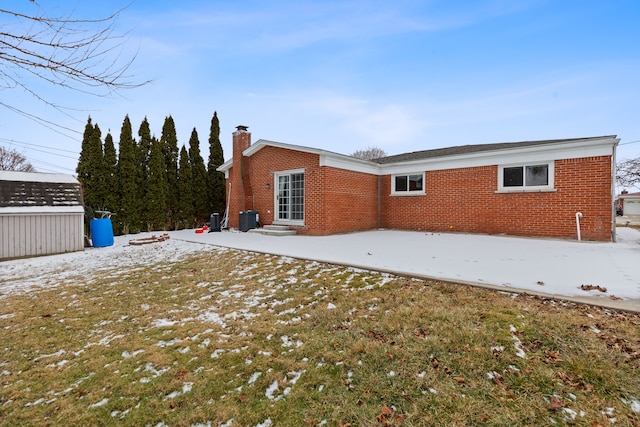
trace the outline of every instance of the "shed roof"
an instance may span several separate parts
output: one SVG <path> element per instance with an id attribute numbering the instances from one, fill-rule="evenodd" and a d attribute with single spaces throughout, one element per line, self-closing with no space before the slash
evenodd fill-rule
<path id="1" fill-rule="evenodd" d="M 5 212 L 9 210 L 21 209 L 32 212 L 39 210 L 45 210 L 49 212 L 58 207 L 62 211 L 69 211 L 69 207 L 78 207 L 73 211 L 82 210 L 83 203 L 80 182 L 71 175 L 21 172 L 11 171 L 0 171 L 0 211 Z"/>

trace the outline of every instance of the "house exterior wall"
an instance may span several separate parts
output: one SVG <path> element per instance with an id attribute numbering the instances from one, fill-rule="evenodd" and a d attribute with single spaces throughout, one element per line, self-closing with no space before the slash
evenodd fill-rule
<path id="1" fill-rule="evenodd" d="M 581 212 L 580 233 L 583 240 L 612 241 L 614 234 L 613 197 L 613 160 L 618 139 L 614 136 L 566 140 L 533 141 L 518 143 L 495 144 L 473 150 L 468 146 L 454 147 L 448 153 L 411 153 L 400 160 L 369 162 L 322 150 L 262 140 L 252 146 L 249 137 L 246 144 L 234 134 L 234 158 L 219 169 L 225 171 L 230 186 L 241 190 L 231 197 L 228 227 L 238 227 L 238 210 L 255 210 L 259 212 L 261 225 L 280 223 L 276 218 L 277 173 L 287 171 L 305 171 L 305 218 L 303 226 L 284 223 L 302 234 L 325 235 L 381 228 L 426 231 L 443 231 L 577 239 L 576 213 Z M 542 187 L 502 187 L 502 168 L 548 163 L 549 185 Z M 416 174 L 424 172 L 424 194 L 392 195 L 392 178 L 394 174 Z"/>
<path id="2" fill-rule="evenodd" d="M 577 233 L 575 217 L 576 211 L 584 214 L 580 221 L 582 240 L 611 241 L 612 201 L 612 156 L 593 157 L 555 161 L 554 186 L 557 191 L 498 193 L 498 165 L 430 171 L 425 174 L 425 196 L 391 196 L 391 175 L 384 175 L 381 180 L 381 226 L 385 228 L 426 231 L 446 231 L 524 236 L 575 238 Z"/>
<path id="3" fill-rule="evenodd" d="M 263 148 L 249 157 L 245 156 L 243 165 L 248 171 L 248 176 L 243 176 L 244 194 L 251 194 L 243 208 L 234 210 L 234 205 L 229 210 L 229 227 L 237 227 L 239 223 L 239 210 L 254 210 L 258 212 L 261 224 L 277 224 L 276 197 L 278 185 L 274 173 L 296 170 L 304 170 L 305 177 L 304 226 L 291 225 L 299 234 L 324 235 L 371 229 L 377 227 L 377 185 L 378 177 L 374 175 L 331 167 L 321 166 L 318 154 L 268 146 Z M 229 175 L 229 181 L 233 187 L 239 187 L 235 180 L 239 174 L 234 174 L 232 166 Z M 250 189 L 247 190 L 246 182 L 250 182 Z"/>
<path id="4" fill-rule="evenodd" d="M 378 227 L 378 177 L 370 174 L 329 167 L 323 167 L 325 209 L 321 214 L 327 218 L 327 223 L 321 234 L 325 235 L 358 231 L 370 230 Z"/>
<path id="5" fill-rule="evenodd" d="M 308 230 L 322 230 L 324 226 L 324 219 L 320 213 L 324 207 L 322 193 L 323 183 L 322 174 L 319 164 L 319 156 L 315 154 L 284 149 L 276 147 L 265 147 L 250 157 L 245 157 L 248 163 L 252 194 L 252 200 L 248 202 L 247 210 L 254 210 L 258 212 L 261 224 L 272 224 L 275 220 L 275 198 L 277 190 L 277 184 L 274 173 L 286 171 L 303 169 L 305 174 L 304 189 L 305 201 L 304 210 L 304 227 L 292 227 L 302 234 L 307 234 Z"/>
<path id="6" fill-rule="evenodd" d="M 237 131 L 233 133 L 233 158 L 238 160 L 230 170 L 228 174 L 229 178 L 227 182 L 227 192 L 230 194 L 227 209 L 229 213 L 228 227 L 239 228 L 239 218 L 237 213 L 248 209 L 247 204 L 252 200 L 252 194 L 246 194 L 248 179 L 245 184 L 245 178 L 248 172 L 248 166 L 246 160 L 243 161 L 242 151 L 251 146 L 251 134 L 246 131 L 246 127 L 238 127 Z M 231 215 L 234 211 L 237 215 Z"/>
<path id="7" fill-rule="evenodd" d="M 83 225 L 84 213 L 29 213 L 27 214 L 0 214 L 0 260 L 25 257 L 80 251 L 84 249 L 84 232 Z"/>

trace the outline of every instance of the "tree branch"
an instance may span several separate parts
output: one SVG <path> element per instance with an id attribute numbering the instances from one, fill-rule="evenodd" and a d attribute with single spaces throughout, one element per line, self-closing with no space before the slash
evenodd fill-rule
<path id="1" fill-rule="evenodd" d="M 32 87 L 31 75 L 52 85 L 95 95 L 105 95 L 99 89 L 106 90 L 109 94 L 115 91 L 139 87 L 150 81 L 136 82 L 127 73 L 137 56 L 137 52 L 129 59 L 123 60 L 122 54 L 126 40 L 124 35 L 116 35 L 115 28 L 118 18 L 125 7 L 106 17 L 97 19 L 74 19 L 69 16 L 49 17 L 40 9 L 33 15 L 20 13 L 5 9 L 0 9 L 0 14 L 10 17 L 10 23 L 3 25 L 0 34 L 0 89 L 11 89 L 19 87 L 49 105 L 56 105 L 40 95 Z"/>

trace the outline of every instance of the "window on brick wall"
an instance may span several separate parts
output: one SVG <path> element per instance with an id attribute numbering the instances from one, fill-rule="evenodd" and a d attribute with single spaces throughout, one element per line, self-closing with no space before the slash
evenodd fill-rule
<path id="1" fill-rule="evenodd" d="M 517 165 L 506 165 L 498 167 L 498 191 L 502 191 L 506 192 L 513 191 L 553 191 L 554 163 L 552 162 Z"/>
<path id="2" fill-rule="evenodd" d="M 400 174 L 391 176 L 392 184 L 392 195 L 425 195 L 424 184 L 425 178 L 423 173 L 418 173 L 416 174 Z"/>

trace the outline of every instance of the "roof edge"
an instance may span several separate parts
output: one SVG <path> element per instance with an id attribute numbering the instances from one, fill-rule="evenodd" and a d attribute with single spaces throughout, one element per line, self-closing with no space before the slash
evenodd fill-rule
<path id="1" fill-rule="evenodd" d="M 72 175 L 55 173 L 27 172 L 19 171 L 0 171 L 0 181 L 11 181 L 34 182 L 64 183 L 79 184 L 79 181 L 74 177 Z"/>

